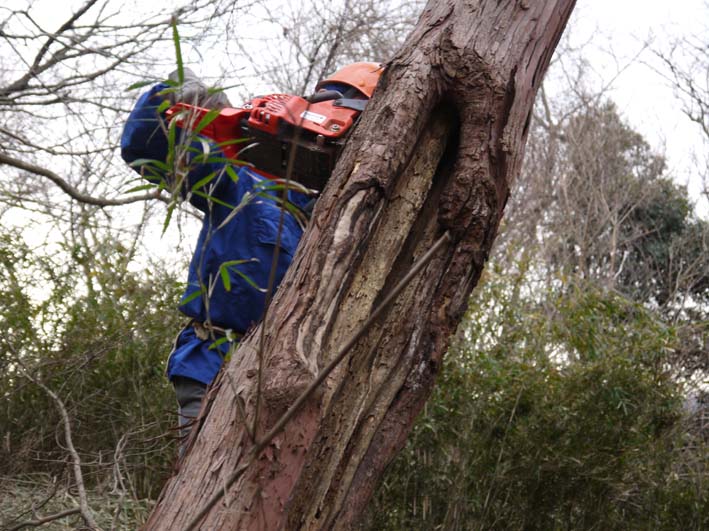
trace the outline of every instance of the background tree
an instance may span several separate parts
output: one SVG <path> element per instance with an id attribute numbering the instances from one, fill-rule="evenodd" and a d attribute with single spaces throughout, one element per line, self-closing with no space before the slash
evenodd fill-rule
<path id="1" fill-rule="evenodd" d="M 233 44 L 252 64 L 257 77 L 286 93 L 303 95 L 314 88 L 316 83 L 345 63 L 363 61 L 382 61 L 392 57 L 415 22 L 423 6 L 422 0 L 399 2 L 395 3 L 379 0 L 324 2 L 312 0 L 271 9 L 267 4 L 263 6 L 264 13 L 260 15 L 258 11 L 253 14 L 257 24 L 267 23 L 281 28 L 281 34 L 259 45 L 256 51 L 249 43 L 236 39 Z"/>
<path id="2" fill-rule="evenodd" d="M 682 106 L 682 110 L 689 119 L 696 124 L 704 138 L 705 144 L 709 141 L 709 65 L 707 61 L 707 52 L 709 48 L 709 43 L 706 30 L 692 34 L 684 34 L 680 37 L 675 39 L 673 44 L 668 50 L 657 47 L 653 50 L 660 64 L 654 68 L 659 74 L 671 83 Z M 709 197 L 709 160 L 704 149 L 704 153 L 697 154 L 697 164 L 701 169 L 703 180 L 703 193 L 705 197 Z M 705 3 L 705 9 L 709 9 L 709 4 Z"/>

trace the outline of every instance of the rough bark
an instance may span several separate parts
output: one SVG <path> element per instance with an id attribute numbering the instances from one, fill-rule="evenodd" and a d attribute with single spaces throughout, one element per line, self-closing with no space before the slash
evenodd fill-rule
<path id="1" fill-rule="evenodd" d="M 432 0 L 399 54 L 388 64 L 376 93 L 343 154 L 266 321 L 263 351 L 264 383 L 257 433 L 265 434 L 413 264 L 447 230 L 452 237 L 358 343 L 344 361 L 235 483 L 225 490 L 225 483 L 253 446 L 235 403 L 237 392 L 251 420 L 255 411 L 260 329 L 249 335 L 215 384 L 204 408 L 205 418 L 175 476 L 168 482 L 146 528 L 152 530 L 182 530 L 214 494 L 224 488 L 224 495 L 197 527 L 205 530 L 350 529 L 365 506 L 385 468 L 400 449 L 416 415 L 429 394 L 450 337 L 460 319 L 492 245 L 513 178 L 519 173 L 533 100 L 575 0 Z"/>

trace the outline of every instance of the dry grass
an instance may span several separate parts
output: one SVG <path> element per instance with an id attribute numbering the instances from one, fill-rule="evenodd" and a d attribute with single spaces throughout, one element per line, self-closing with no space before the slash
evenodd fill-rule
<path id="1" fill-rule="evenodd" d="M 60 513 L 79 506 L 78 496 L 66 482 L 58 481 L 46 474 L 37 474 L 14 477 L 0 477 L 0 531 L 8 531 L 16 529 L 31 529 L 38 528 L 34 525 L 17 528 L 21 523 L 36 520 Z M 104 530 L 135 531 L 145 521 L 153 504 L 153 500 L 135 500 L 128 493 L 112 492 L 107 489 L 101 491 L 91 490 L 87 491 L 88 501 L 97 523 Z M 85 529 L 84 524 L 79 514 L 75 513 L 42 525 L 42 531 L 62 531 Z"/>

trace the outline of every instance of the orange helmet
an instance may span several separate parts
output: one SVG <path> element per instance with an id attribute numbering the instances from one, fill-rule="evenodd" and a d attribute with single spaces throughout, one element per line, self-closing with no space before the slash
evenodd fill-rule
<path id="1" fill-rule="evenodd" d="M 383 64 L 372 62 L 357 62 L 345 66 L 317 84 L 316 90 L 320 89 L 323 85 L 330 83 L 342 83 L 355 88 L 361 92 L 370 99 L 377 84 L 383 70 Z"/>

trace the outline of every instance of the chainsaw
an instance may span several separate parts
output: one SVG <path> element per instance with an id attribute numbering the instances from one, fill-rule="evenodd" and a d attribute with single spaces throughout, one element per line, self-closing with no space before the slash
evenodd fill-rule
<path id="1" fill-rule="evenodd" d="M 198 134 L 214 141 L 220 148 L 226 158 L 234 160 L 236 164 L 250 164 L 267 178 L 283 179 L 288 178 L 316 191 L 321 191 L 327 182 L 333 169 L 351 128 L 366 105 L 367 100 L 347 98 L 334 89 L 316 93 L 308 99 L 293 95 L 275 94 L 257 97 L 237 108 L 224 108 L 210 120 L 204 117 L 212 110 L 179 102 L 166 111 L 168 119 L 175 119 L 182 129 L 197 130 Z M 203 119 L 209 123 L 201 128 Z"/>

